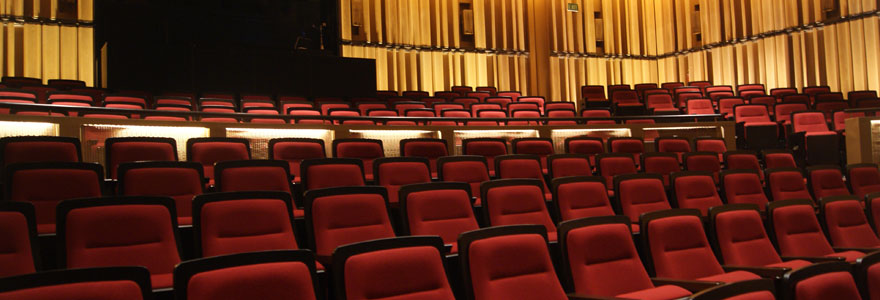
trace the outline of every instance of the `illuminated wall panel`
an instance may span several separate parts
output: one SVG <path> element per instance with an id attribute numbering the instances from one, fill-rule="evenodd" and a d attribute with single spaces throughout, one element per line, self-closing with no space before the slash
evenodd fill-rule
<path id="1" fill-rule="evenodd" d="M 83 160 L 87 162 L 97 162 L 103 164 L 105 156 L 104 151 L 104 143 L 107 138 L 116 137 L 169 137 L 175 139 L 178 153 L 178 158 L 182 161 L 186 161 L 186 141 L 191 138 L 204 137 L 209 137 L 209 129 L 204 127 L 164 126 L 117 125 L 105 124 L 83 124 L 81 130 L 81 139 L 83 148 Z"/>
<path id="2" fill-rule="evenodd" d="M 21 136 L 59 136 L 59 125 L 54 123 L 38 122 L 22 122 L 0 121 L 0 137 Z"/>

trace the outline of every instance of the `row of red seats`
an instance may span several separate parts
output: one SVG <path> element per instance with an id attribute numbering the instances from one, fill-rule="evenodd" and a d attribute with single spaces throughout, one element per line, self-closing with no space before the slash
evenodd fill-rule
<path id="1" fill-rule="evenodd" d="M 542 295 L 542 300 L 552 295 L 563 297 L 565 293 L 555 274 L 546 242 L 558 239 L 567 290 L 589 295 L 665 299 L 675 299 L 712 286 L 765 278 L 790 281 L 801 271 L 810 274 L 834 264 L 831 273 L 843 280 L 818 280 L 831 290 L 795 299 L 826 299 L 830 296 L 858 297 L 859 292 L 844 261 L 855 263 L 861 279 L 873 283 L 880 278 L 875 253 L 880 242 L 865 221 L 860 213 L 858 199 L 831 199 L 822 202 L 823 219 L 833 240 L 842 244 L 872 241 L 872 247 L 831 248 L 809 201 L 793 200 L 774 202 L 766 209 L 771 235 L 766 231 L 756 206 L 736 205 L 713 207 L 710 211 L 709 241 L 698 210 L 659 210 L 640 216 L 641 240 L 646 259 L 644 266 L 630 236 L 629 219 L 620 216 L 577 219 L 561 223 L 558 228 L 532 224 L 541 216 L 530 210 L 532 205 L 544 206 L 538 187 L 512 179 L 491 183 L 497 198 L 487 202 L 487 209 L 499 212 L 491 228 L 479 229 L 459 225 L 469 219 L 476 226 L 474 216 L 449 219 L 459 222 L 457 237 L 451 246 L 458 249 L 466 292 L 480 299 L 494 299 L 489 290 L 503 296 Z M 146 267 L 153 290 L 174 287 L 176 292 L 185 294 L 192 286 L 179 284 L 190 261 L 173 268 L 181 259 L 175 240 L 174 208 L 170 198 L 129 197 L 117 198 L 65 200 L 59 208 L 62 267 L 74 268 L 135 265 Z M 310 239 L 319 262 L 330 265 L 338 287 L 349 287 L 350 280 L 339 281 L 352 254 L 401 248 L 399 241 L 423 240 L 420 245 L 431 245 L 433 257 L 440 257 L 451 248 L 441 237 L 395 238 L 381 187 L 343 187 L 312 191 L 307 196 L 312 213 L 349 215 L 344 224 L 314 220 L 307 223 L 320 234 Z M 204 218 L 215 217 L 196 223 L 200 245 L 226 254 L 269 249 L 296 249 L 289 212 L 284 201 L 264 192 L 222 193 L 197 199 Z M 455 195 L 467 186 L 422 189 L 424 185 L 412 188 L 422 194 L 409 195 L 406 202 L 421 203 L 426 210 L 419 217 L 426 221 L 423 227 L 410 227 L 414 236 L 420 228 L 435 236 L 439 220 L 433 218 L 441 207 L 469 207 L 468 195 Z M 400 250 L 387 253 L 385 259 L 360 259 L 363 276 L 395 280 L 386 284 L 398 284 L 445 278 L 442 268 L 427 274 L 422 263 L 418 272 L 387 273 L 389 266 L 411 265 L 414 253 Z M 34 223 L 27 209 L 3 203 L 9 233 L 18 230 L 8 242 L 23 242 L 13 261 L 3 265 L 27 268 L 32 249 L 28 249 L 27 222 Z M 525 285 L 531 289 L 515 289 L 499 281 L 513 278 L 502 274 L 531 275 L 517 278 L 544 278 L 542 285 Z M 311 273 L 323 268 L 307 255 Z M 866 298 L 878 292 L 869 284 L 863 284 Z M 405 290 L 398 294 L 416 294 L 424 290 Z M 615 268 L 608 269 L 609 257 L 614 257 Z M 240 254 L 235 257 L 257 257 L 262 254 Z M 352 290 L 348 288 L 335 291 L 343 296 Z M 196 261 L 222 261 L 231 256 Z M 627 282 L 608 281 L 623 275 Z M 651 281 L 647 274 L 668 279 Z M 334 248 L 322 256 L 322 246 Z M 494 267 L 499 270 L 486 274 L 486 268 Z M 543 261 L 544 267 L 536 268 L 534 263 Z M 481 275 L 471 274 L 477 265 Z M 513 209 L 518 209 L 518 214 L 505 214 Z M 507 289 L 492 289 L 499 284 Z"/>

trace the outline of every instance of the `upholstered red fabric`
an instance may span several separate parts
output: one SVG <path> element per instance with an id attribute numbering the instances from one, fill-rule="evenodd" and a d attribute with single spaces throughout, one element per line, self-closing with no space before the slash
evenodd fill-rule
<path id="1" fill-rule="evenodd" d="M 764 161 L 766 169 L 785 168 L 797 168 L 797 165 L 791 153 L 785 152 L 779 152 L 775 153 L 766 153 L 764 156 Z"/>
<path id="2" fill-rule="evenodd" d="M 0 277 L 17 275 L 35 272 L 34 259 L 32 253 L 28 224 L 25 216 L 21 213 L 13 211 L 0 211 L 0 265 L 4 266 L 0 270 Z"/>
<path id="3" fill-rule="evenodd" d="M 694 143 L 695 145 L 695 151 L 702 152 L 710 152 L 717 153 L 719 157 L 719 160 L 723 160 L 723 153 L 727 151 L 726 142 L 722 139 L 696 139 Z"/>
<path id="4" fill-rule="evenodd" d="M 847 179 L 852 189 L 853 194 L 860 198 L 864 198 L 867 193 L 880 192 L 880 172 L 876 166 L 859 166 L 848 169 Z"/>
<path id="5" fill-rule="evenodd" d="M 797 268 L 811 264 L 809 261 L 795 260 L 783 262 L 770 241 L 764 228 L 762 219 L 758 211 L 750 210 L 734 210 L 717 214 L 715 218 L 715 232 L 719 249 L 726 265 L 755 266 L 785 266 Z"/>
<path id="6" fill-rule="evenodd" d="M 842 200 L 825 203 L 823 207 L 824 217 L 828 234 L 833 245 L 837 247 L 854 248 L 880 248 L 880 241 L 868 222 L 867 218 L 861 205 L 858 200 Z"/>
<path id="7" fill-rule="evenodd" d="M 312 205 L 313 234 L 316 246 L 315 255 L 329 257 L 337 246 L 363 241 L 382 238 L 395 237 L 390 221 L 384 199 L 379 194 L 347 194 L 316 198 Z"/>
<path id="8" fill-rule="evenodd" d="M 575 139 L 568 141 L 567 153 L 581 154 L 585 154 L 589 156 L 590 160 L 590 165 L 593 166 L 595 165 L 595 155 L 600 154 L 605 152 L 604 145 L 601 140 L 581 140 Z"/>
<path id="9" fill-rule="evenodd" d="M 438 141 L 416 140 L 414 141 L 409 141 L 403 144 L 403 148 L 401 150 L 401 156 L 405 156 L 424 157 L 429 159 L 429 166 L 432 173 L 432 177 L 437 177 L 437 158 L 449 155 L 445 142 Z"/>
<path id="10" fill-rule="evenodd" d="M 216 162 L 224 161 L 245 160 L 251 159 L 246 145 L 242 143 L 230 142 L 201 142 L 192 144 L 190 153 L 188 153 L 188 161 L 198 162 L 202 164 L 204 169 L 204 177 L 213 179 L 214 174 L 213 167 Z"/>
<path id="11" fill-rule="evenodd" d="M 68 169 L 33 169 L 29 170 L 19 170 L 12 175 L 11 197 L 7 200 L 29 202 L 34 205 L 38 229 L 38 233 L 55 233 L 55 208 L 60 201 L 68 199 L 91 197 L 101 197 L 100 180 L 96 173 L 90 170 Z"/>
<path id="12" fill-rule="evenodd" d="M 836 253 L 835 252 L 825 237 L 813 210 L 810 205 L 790 205 L 776 208 L 772 210 L 771 216 L 778 247 L 782 256 L 826 256 L 845 257 L 847 261 L 854 261 L 865 254 L 855 251 L 847 251 Z"/>
<path id="13" fill-rule="evenodd" d="M 490 188 L 486 194 L 486 199 L 483 200 L 488 210 L 489 221 L 491 226 L 533 224 L 544 225 L 548 232 L 548 238 L 552 241 L 556 240 L 556 226 L 550 216 L 546 206 L 543 192 L 534 185 L 511 185 L 507 186 L 499 186 Z"/>
<path id="14" fill-rule="evenodd" d="M 729 204 L 754 204 L 758 205 L 760 209 L 764 209 L 765 206 L 769 201 L 764 191 L 758 174 L 754 173 L 731 173 L 724 176 L 722 180 L 723 188 L 725 192 L 725 198 Z"/>
<path id="15" fill-rule="evenodd" d="M 494 176 L 496 171 L 495 169 L 494 158 L 498 156 L 507 154 L 507 147 L 505 143 L 501 141 L 487 140 L 476 140 L 474 141 L 466 141 L 467 144 L 464 148 L 465 155 L 478 155 L 486 157 L 489 168 L 490 176 Z"/>
<path id="16" fill-rule="evenodd" d="M 394 203 L 398 203 L 398 193 L 401 187 L 408 184 L 425 183 L 431 182 L 431 174 L 428 166 L 420 162 L 387 162 L 378 165 L 378 180 L 377 184 L 387 188 L 389 202 Z"/>
<path id="17" fill-rule="evenodd" d="M 803 176 L 799 171 L 792 170 L 790 171 L 783 171 L 773 172 L 768 174 L 768 182 L 772 198 L 775 201 L 794 199 L 813 199 L 806 187 Z"/>
<path id="18" fill-rule="evenodd" d="M 710 281 L 732 282 L 755 279 L 761 279 L 756 275 L 748 272 L 740 271 L 725 273 L 715 257 L 703 231 L 701 220 L 695 216 L 675 216 L 651 220 L 646 229 L 651 255 L 657 276 L 682 279 L 696 279 Z"/>
<path id="19" fill-rule="evenodd" d="M 542 183 L 543 187 L 543 191 L 547 200 L 552 198 L 549 189 L 544 181 L 543 173 L 540 164 L 535 159 L 508 159 L 502 160 L 498 167 L 499 167 L 498 174 L 501 179 L 524 178 L 539 179 Z"/>
<path id="20" fill-rule="evenodd" d="M 495 237 L 474 241 L 469 248 L 469 268 L 475 300 L 541 299 L 548 300 L 563 300 L 568 299 L 555 273 L 546 242 L 540 235 L 530 234 L 521 234 Z"/>
<path id="21" fill-rule="evenodd" d="M 623 224 L 604 224 L 582 227 L 569 231 L 566 237 L 566 249 L 568 256 L 572 279 L 576 293 L 585 295 L 610 297 L 615 296 L 636 299 L 676 299 L 690 295 L 687 290 L 674 286 L 667 286 L 655 287 L 642 264 L 633 242 L 629 228 Z"/>
<path id="22" fill-rule="evenodd" d="M 600 175 L 606 178 L 606 184 L 609 188 L 613 188 L 613 177 L 618 175 L 629 174 L 634 174 L 637 172 L 635 163 L 631 157 L 604 157 L 600 159 L 597 159 L 597 167 L 600 172 Z"/>
<path id="23" fill-rule="evenodd" d="M 675 194 L 679 208 L 688 208 L 699 209 L 702 215 L 706 215 L 709 208 L 714 206 L 718 206 L 723 204 L 717 192 L 713 179 L 708 176 L 684 176 L 680 177 L 676 177 L 674 184 Z"/>
<path id="24" fill-rule="evenodd" d="M 794 133 L 803 132 L 811 133 L 818 132 L 829 132 L 829 131 L 824 114 L 820 112 L 804 112 L 800 113 L 792 114 L 792 129 Z"/>
<path id="25" fill-rule="evenodd" d="M 164 288 L 172 286 L 172 274 L 174 266 L 180 262 L 177 246 L 168 209 L 159 205 L 120 204 L 120 205 L 90 207 L 71 210 L 67 215 L 65 238 L 67 268 L 75 268 L 136 265 L 145 267 L 150 271 L 153 288 Z"/>
<path id="26" fill-rule="evenodd" d="M 290 183 L 288 180 L 289 175 L 282 167 L 264 166 L 249 166 L 247 167 L 228 167 L 221 170 L 218 178 L 221 185 L 217 187 L 221 192 L 240 191 L 278 191 L 290 193 Z"/>
<path id="27" fill-rule="evenodd" d="M 684 138 L 668 138 L 666 139 L 658 139 L 656 142 L 656 148 L 658 152 L 668 152 L 675 153 L 679 156 L 679 160 L 681 160 L 681 155 L 687 152 L 691 152 L 691 148 L 690 144 L 688 140 Z"/>
<path id="28" fill-rule="evenodd" d="M 291 223 L 287 213 L 285 203 L 276 199 L 248 199 L 244 200 L 233 200 L 210 202 L 201 207 L 200 218 L 201 256 L 206 257 L 256 251 L 291 249 L 298 249 Z"/>
<path id="29" fill-rule="evenodd" d="M 407 221 L 411 235 L 438 235 L 443 239 L 444 243 L 453 245 L 452 253 L 457 252 L 457 237 L 463 232 L 479 229 L 473 210 L 467 191 L 449 189 L 447 190 L 432 190 L 410 193 L 406 199 Z"/>
<path id="30" fill-rule="evenodd" d="M 65 142 L 43 141 L 28 141 L 26 142 L 12 142 L 7 144 L 3 150 L 3 158 L 5 165 L 27 162 L 79 162 L 79 156 L 75 144 Z"/>
<path id="31" fill-rule="evenodd" d="M 0 293 L 0 299 L 5 300 L 43 300 L 54 299 L 77 300 L 117 300 L 124 299 L 139 300 L 143 299 L 141 290 L 137 283 L 130 281 L 118 280 L 120 281 L 106 281 L 84 282 L 63 284 L 33 288 L 23 289 L 2 293 Z"/>
<path id="32" fill-rule="evenodd" d="M 639 216 L 643 213 L 672 208 L 669 203 L 661 180 L 648 178 L 639 178 L 635 179 L 623 180 L 619 182 L 619 188 L 615 193 L 618 198 L 623 214 L 627 216 L 635 223 L 639 221 Z"/>
<path id="33" fill-rule="evenodd" d="M 529 154 L 538 156 L 544 173 L 547 173 L 547 156 L 554 154 L 554 148 L 551 140 L 547 139 L 548 140 L 518 140 L 514 141 L 514 148 L 517 154 Z"/>
<path id="34" fill-rule="evenodd" d="M 467 183 L 471 186 L 471 190 L 477 198 L 473 205 L 480 205 L 481 201 L 480 197 L 476 191 L 480 191 L 480 186 L 482 183 L 490 180 L 489 174 L 486 165 L 478 161 L 451 161 L 442 165 L 442 177 L 440 180 L 448 182 L 463 182 Z"/>
<path id="35" fill-rule="evenodd" d="M 336 149 L 335 156 L 341 158 L 356 158 L 363 161 L 364 169 L 364 176 L 367 181 L 373 180 L 373 159 L 384 157 L 384 152 L 381 144 L 372 142 L 362 141 L 348 141 L 336 144 Z"/>
<path id="36" fill-rule="evenodd" d="M 288 115 L 295 116 L 320 116 L 321 112 L 317 110 L 311 109 L 292 109 L 287 111 Z M 325 124 L 325 120 L 309 119 L 302 119 L 300 120 L 291 120 L 291 123 L 302 124 Z"/>
<path id="37" fill-rule="evenodd" d="M 712 173 L 714 181 L 717 182 L 719 178 L 718 179 L 718 174 L 721 170 L 721 163 L 717 155 L 711 155 L 696 154 L 692 155 L 687 155 L 685 161 L 686 169 L 689 171 L 703 171 Z"/>
<path id="38" fill-rule="evenodd" d="M 643 163 L 642 168 L 646 174 L 658 174 L 663 177 L 664 185 L 667 186 L 670 184 L 669 179 L 671 173 L 682 171 L 679 165 L 679 162 L 676 157 L 659 155 L 647 155 L 643 157 Z"/>
<path id="39" fill-rule="evenodd" d="M 308 168 L 303 176 L 308 178 L 306 189 L 314 189 L 343 186 L 362 186 L 365 184 L 363 174 L 360 168 L 354 164 L 323 164 L 321 165 L 313 165 Z"/>
<path id="40" fill-rule="evenodd" d="M 355 300 L 387 299 L 412 300 L 420 299 L 431 300 L 455 300 L 443 266 L 442 256 L 438 249 L 433 247 L 422 246 L 382 250 L 364 253 L 349 257 L 345 262 L 344 275 L 346 299 Z"/>
<path id="41" fill-rule="evenodd" d="M 731 153 L 726 156 L 725 160 L 726 168 L 724 169 L 731 170 L 754 170 L 758 173 L 760 181 L 763 181 L 763 171 L 758 160 L 757 155 L 749 153 Z"/>
<path id="42" fill-rule="evenodd" d="M 687 96 L 690 97 L 698 97 L 696 98 L 686 100 L 686 109 L 687 113 L 692 115 L 697 114 L 716 114 L 711 100 L 709 99 L 698 98 L 699 96 L 698 94 L 693 96 Z M 681 98 L 685 98 L 683 95 L 680 99 L 680 101 L 684 101 Z"/>
<path id="43" fill-rule="evenodd" d="M 291 175 L 295 176 L 294 180 L 298 182 L 301 180 L 300 167 L 300 163 L 305 159 L 324 158 L 326 154 L 322 145 L 319 143 L 303 141 L 284 141 L 274 143 L 272 151 L 273 155 L 270 159 L 288 161 Z"/>
<path id="44" fill-rule="evenodd" d="M 753 123 L 766 123 L 771 121 L 767 106 L 761 105 L 743 105 L 734 108 L 734 114 L 736 123 L 744 123 L 748 124 Z"/>
<path id="45" fill-rule="evenodd" d="M 550 167 L 552 170 L 551 178 L 556 178 L 570 176 L 587 176 L 592 175 L 591 167 L 589 159 L 578 157 L 562 157 L 558 158 L 551 159 L 552 164 Z"/>
<path id="46" fill-rule="evenodd" d="M 830 196 L 851 195 L 843 180 L 843 173 L 837 168 L 830 169 L 823 169 L 811 170 L 809 171 L 810 183 L 813 194 L 817 199 L 821 199 Z"/>
<path id="47" fill-rule="evenodd" d="M 645 153 L 644 144 L 641 139 L 629 138 L 625 138 L 623 139 L 612 139 L 608 141 L 610 152 L 619 153 L 629 153 L 633 155 L 633 158 L 636 162 L 641 161 L 641 154 Z"/>
<path id="48" fill-rule="evenodd" d="M 275 262 L 231 267 L 198 273 L 191 277 L 186 288 L 187 293 L 186 300 L 216 300 L 257 299 L 277 300 L 288 299 L 316 299 L 314 289 L 308 267 L 303 262 Z"/>
<path id="49" fill-rule="evenodd" d="M 794 299 L 801 300 L 821 300 L 826 299 L 857 300 L 861 299 L 856 283 L 851 274 L 847 272 L 834 272 L 816 275 L 798 282 L 794 288 Z"/>
<path id="50" fill-rule="evenodd" d="M 130 196 L 167 196 L 173 198 L 176 206 L 178 221 L 180 225 L 192 225 L 192 201 L 193 197 L 203 192 L 201 178 L 197 170 L 189 168 L 135 168 L 127 171 L 124 176 L 121 193 Z"/>
<path id="51" fill-rule="evenodd" d="M 556 199 L 560 212 L 560 216 L 563 221 L 596 216 L 614 215 L 614 212 L 609 201 L 605 185 L 599 182 L 582 181 L 561 184 L 557 186 L 556 195 Z"/>
<path id="52" fill-rule="evenodd" d="M 119 142 L 113 143 L 111 148 L 104 150 L 110 152 L 110 157 L 112 161 L 107 162 L 110 166 L 110 178 L 114 179 L 117 178 L 117 168 L 119 164 L 127 162 L 144 161 L 176 161 L 173 145 L 167 143 L 143 141 L 130 141 L 128 142 Z"/>

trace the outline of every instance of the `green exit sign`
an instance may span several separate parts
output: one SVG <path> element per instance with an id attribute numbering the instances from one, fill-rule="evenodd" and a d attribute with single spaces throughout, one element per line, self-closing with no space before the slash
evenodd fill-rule
<path id="1" fill-rule="evenodd" d="M 579 7 L 577 3 L 568 3 L 567 6 L 567 11 L 572 12 L 577 12 L 579 11 Z"/>

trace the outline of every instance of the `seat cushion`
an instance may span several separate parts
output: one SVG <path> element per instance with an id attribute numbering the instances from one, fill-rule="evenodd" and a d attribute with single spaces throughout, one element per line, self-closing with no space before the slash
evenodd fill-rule
<path id="1" fill-rule="evenodd" d="M 744 271 L 736 271 L 700 278 L 697 280 L 704 281 L 718 281 L 727 283 L 738 282 L 748 280 L 761 279 L 761 277 L 757 275 L 750 272 Z"/>
<path id="2" fill-rule="evenodd" d="M 637 299 L 646 300 L 669 300 L 682 298 L 691 295 L 689 291 L 674 285 L 665 285 L 659 287 L 618 295 L 615 297 L 620 298 Z"/>

